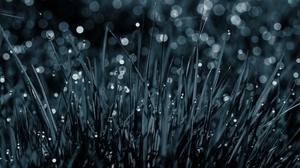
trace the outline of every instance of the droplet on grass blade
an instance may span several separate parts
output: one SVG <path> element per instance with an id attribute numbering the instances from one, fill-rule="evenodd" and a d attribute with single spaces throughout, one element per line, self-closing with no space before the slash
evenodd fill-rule
<path id="1" fill-rule="evenodd" d="M 129 42 L 128 38 L 124 37 L 125 38 L 121 38 L 121 43 L 124 47 L 125 46 L 129 44 Z"/>
<path id="2" fill-rule="evenodd" d="M 53 31 L 51 30 L 47 30 L 46 32 L 46 36 L 48 40 L 53 40 L 55 37 L 55 35 Z"/>
<path id="3" fill-rule="evenodd" d="M 0 79 L 0 83 L 4 83 L 5 81 L 5 80 L 4 76 L 1 76 Z"/>

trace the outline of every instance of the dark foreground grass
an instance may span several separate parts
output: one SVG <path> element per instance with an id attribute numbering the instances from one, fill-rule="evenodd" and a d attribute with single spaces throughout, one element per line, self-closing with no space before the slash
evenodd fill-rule
<path id="1" fill-rule="evenodd" d="M 71 51 L 66 59 L 62 58 L 56 50 L 51 34 L 47 43 L 59 66 L 59 70 L 50 77 L 50 81 L 33 65 L 23 65 L 10 42 L 7 32 L 0 26 L 0 36 L 12 56 L 20 80 L 14 85 L 7 77 L 5 69 L 0 71 L 2 77 L 0 101 L 0 163 L 2 167 L 299 167 L 299 125 L 290 129 L 293 118 L 287 117 L 299 110 L 300 103 L 293 81 L 284 83 L 286 89 L 282 89 L 281 74 L 286 74 L 282 67 L 282 59 L 277 62 L 266 82 L 262 84 L 255 80 L 256 72 L 248 58 L 243 61 L 242 65 L 235 64 L 225 67 L 223 61 L 223 52 L 227 46 L 226 42 L 230 35 L 224 38 L 214 68 L 208 69 L 204 66 L 202 49 L 200 43 L 194 43 L 191 51 L 187 51 L 185 58 L 180 59 L 178 71 L 175 75 L 171 73 L 175 58 L 168 52 L 169 46 L 163 43 L 158 47 L 154 47 L 154 42 L 150 39 L 148 58 L 144 61 L 140 61 L 140 49 L 136 54 L 130 54 L 114 32 L 107 28 L 104 37 L 100 55 L 96 57 L 88 57 L 80 51 L 73 40 L 71 34 L 65 37 L 71 47 Z M 124 67 L 115 69 L 105 65 L 107 54 L 107 36 L 114 37 L 124 57 L 123 61 Z M 56 92 L 51 89 L 54 85 L 59 86 Z M 141 41 L 137 48 L 141 49 Z M 282 58 L 286 54 L 282 51 Z M 138 61 L 133 61 L 134 56 Z"/>

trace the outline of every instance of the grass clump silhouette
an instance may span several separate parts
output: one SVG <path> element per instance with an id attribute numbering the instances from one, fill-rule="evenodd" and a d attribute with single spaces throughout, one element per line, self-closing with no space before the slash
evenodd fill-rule
<path id="1" fill-rule="evenodd" d="M 71 32 L 66 30 L 62 35 L 69 47 L 66 58 L 60 55 L 54 42 L 56 32 L 47 31 L 45 40 L 46 54 L 51 55 L 58 66 L 53 74 L 48 77 L 41 72 L 43 68 L 28 62 L 22 62 L 18 52 L 10 41 L 8 32 L 0 25 L 0 35 L 3 40 L 1 51 L 6 49 L 17 69 L 16 74 L 19 78 L 16 84 L 10 80 L 5 69 L 1 69 L 0 122 L 1 138 L 0 162 L 3 167 L 75 167 L 220 167 L 299 167 L 299 145 L 298 140 L 299 128 L 289 131 L 289 125 L 292 120 L 288 115 L 299 108 L 299 99 L 295 91 L 297 86 L 293 81 L 286 83 L 287 88 L 282 89 L 280 84 L 286 70 L 282 67 L 285 55 L 283 49 L 267 78 L 257 80 L 256 70 L 247 53 L 241 65 L 234 63 L 228 66 L 228 61 L 224 56 L 227 48 L 232 48 L 231 33 L 226 31 L 212 49 L 215 53 L 214 60 L 210 63 L 204 50 L 207 46 L 200 41 L 203 37 L 207 20 L 202 20 L 196 40 L 190 44 L 183 57 L 177 57 L 172 54 L 172 47 L 167 38 L 176 38 L 166 34 L 172 34 L 171 26 L 165 25 L 164 30 L 155 36 L 145 37 L 143 25 L 136 30 L 136 52 L 130 52 L 126 46 L 126 38 L 122 38 L 109 28 L 105 29 L 102 46 L 98 56 L 90 56 L 84 50 L 86 42 L 77 43 Z M 115 40 L 118 56 L 112 59 L 111 65 L 107 64 L 111 50 L 107 44 L 110 37 Z M 149 40 L 148 50 L 142 55 L 143 46 L 145 39 Z M 155 34 L 156 19 L 153 19 L 150 34 Z M 54 92 L 53 85 L 58 86 Z"/>

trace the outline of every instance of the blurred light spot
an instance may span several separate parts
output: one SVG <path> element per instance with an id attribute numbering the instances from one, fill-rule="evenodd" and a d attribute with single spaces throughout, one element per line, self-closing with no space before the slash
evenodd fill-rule
<path id="1" fill-rule="evenodd" d="M 28 29 L 32 29 L 34 27 L 35 23 L 33 20 L 29 20 L 26 22 L 26 26 Z"/>
<path id="2" fill-rule="evenodd" d="M 170 84 L 173 82 L 173 78 L 169 77 L 167 79 L 167 83 L 171 83 Z"/>
<path id="3" fill-rule="evenodd" d="M 173 6 L 172 7 L 170 12 L 170 16 L 173 18 L 176 18 L 182 14 L 182 9 L 179 5 L 175 5 Z"/>
<path id="4" fill-rule="evenodd" d="M 183 23 L 182 20 L 178 19 L 175 19 L 174 24 L 176 27 L 181 27 Z"/>
<path id="5" fill-rule="evenodd" d="M 23 93 L 23 97 L 26 98 L 28 96 L 27 93 Z"/>
<path id="6" fill-rule="evenodd" d="M 126 67 L 124 66 L 120 66 L 118 69 L 120 74 L 123 75 L 126 73 Z"/>
<path id="7" fill-rule="evenodd" d="M 241 30 L 241 32 L 242 36 L 246 37 L 250 35 L 251 31 L 250 28 L 249 28 L 245 26 L 246 27 L 242 27 Z"/>
<path id="8" fill-rule="evenodd" d="M 76 31 L 78 34 L 82 34 L 84 30 L 84 29 L 82 26 L 78 26 L 76 29 Z"/>
<path id="9" fill-rule="evenodd" d="M 279 62 L 278 64 L 279 66 L 280 71 L 281 70 L 285 68 L 285 64 L 283 62 Z"/>
<path id="10" fill-rule="evenodd" d="M 300 84 L 300 79 L 298 78 L 296 80 L 295 78 L 295 83 L 298 87 Z"/>
<path id="11" fill-rule="evenodd" d="M 280 23 L 275 23 L 273 27 L 274 27 L 275 30 L 280 30 L 282 27 Z"/>
<path id="12" fill-rule="evenodd" d="M 166 4 L 171 5 L 174 3 L 174 0 L 164 0 Z"/>
<path id="13" fill-rule="evenodd" d="M 238 59 L 242 61 L 246 59 L 246 57 L 247 57 L 245 53 L 240 49 L 239 51 L 238 49 Z"/>
<path id="14" fill-rule="evenodd" d="M 116 88 L 115 87 L 113 83 L 108 84 L 111 85 L 108 87 L 112 90 Z"/>
<path id="15" fill-rule="evenodd" d="M 251 40 L 253 43 L 258 43 L 259 39 L 257 36 L 253 36 L 252 35 Z"/>
<path id="16" fill-rule="evenodd" d="M 4 61 L 5 60 L 9 60 L 10 59 L 10 55 L 8 53 L 4 53 L 3 56 Z"/>
<path id="17" fill-rule="evenodd" d="M 135 6 L 133 9 L 133 14 L 137 16 L 139 16 L 143 13 L 143 9 L 139 6 Z"/>
<path id="18" fill-rule="evenodd" d="M 171 48 L 173 49 L 177 49 L 178 47 L 178 46 L 177 42 L 172 42 L 170 45 Z"/>
<path id="19" fill-rule="evenodd" d="M 30 41 L 26 41 L 25 44 L 26 47 L 29 48 L 32 46 L 32 42 Z"/>
<path id="20" fill-rule="evenodd" d="M 232 24 L 237 26 L 241 24 L 241 18 L 237 15 L 232 15 L 230 19 L 230 20 Z"/>
<path id="21" fill-rule="evenodd" d="M 55 37 L 54 31 L 50 30 L 47 30 L 46 32 L 46 36 L 48 40 L 53 40 Z"/>
<path id="22" fill-rule="evenodd" d="M 118 79 L 122 80 L 124 77 L 123 75 L 119 74 L 118 77 Z"/>
<path id="23" fill-rule="evenodd" d="M 300 63 L 300 58 L 297 58 L 296 61 L 296 63 Z"/>
<path id="24" fill-rule="evenodd" d="M 186 37 L 182 35 L 180 35 L 179 37 L 178 35 L 177 42 L 179 45 L 184 45 L 186 42 Z"/>
<path id="25" fill-rule="evenodd" d="M 254 89 L 254 85 L 251 83 L 249 83 L 247 87 L 248 88 L 246 89 L 250 91 Z"/>
<path id="26" fill-rule="evenodd" d="M 66 46 L 60 46 L 58 50 L 60 55 L 64 55 L 67 54 L 68 50 Z"/>
<path id="27" fill-rule="evenodd" d="M 52 114 L 55 114 L 56 113 L 56 109 L 52 108 L 54 109 L 51 109 Z"/>
<path id="28" fill-rule="evenodd" d="M 260 76 L 259 79 L 260 83 L 264 84 L 265 83 L 267 82 L 267 77 L 264 75 Z"/>
<path id="29" fill-rule="evenodd" d="M 252 51 L 254 55 L 256 55 L 257 56 L 261 54 L 261 50 L 260 47 L 254 47 Z"/>
<path id="30" fill-rule="evenodd" d="M 123 59 L 119 61 L 119 64 L 123 65 L 125 62 Z"/>
<path id="31" fill-rule="evenodd" d="M 116 45 L 117 42 L 115 38 L 114 37 L 110 37 L 108 40 L 109 45 L 113 46 Z"/>
<path id="32" fill-rule="evenodd" d="M 184 70 L 182 68 L 178 68 L 180 69 L 177 69 L 176 73 L 179 75 L 183 75 L 184 74 Z"/>
<path id="33" fill-rule="evenodd" d="M 236 10 L 240 13 L 243 13 L 247 11 L 249 11 L 249 10 L 251 6 L 249 2 L 240 2 L 242 3 L 238 3 L 236 6 Z"/>
<path id="34" fill-rule="evenodd" d="M 263 36 L 262 34 L 263 39 L 267 41 L 271 39 L 271 33 L 267 31 L 263 32 Z"/>
<path id="35" fill-rule="evenodd" d="M 215 67 L 215 63 L 214 62 L 210 62 L 207 64 L 207 68 L 210 69 L 214 69 Z"/>
<path id="36" fill-rule="evenodd" d="M 78 80 L 79 79 L 79 75 L 76 73 L 75 72 L 72 76 L 73 81 L 74 80 Z"/>
<path id="37" fill-rule="evenodd" d="M 215 39 L 213 37 L 209 37 L 207 41 L 206 42 L 207 44 L 211 46 L 212 45 L 215 43 Z"/>
<path id="38" fill-rule="evenodd" d="M 265 58 L 264 61 L 265 66 L 266 65 L 270 65 L 275 63 L 276 62 L 276 58 L 274 57 L 268 57 L 270 58 Z"/>
<path id="39" fill-rule="evenodd" d="M 140 23 L 138 22 L 136 22 L 135 25 L 136 27 L 140 27 Z"/>
<path id="40" fill-rule="evenodd" d="M 212 47 L 212 51 L 216 53 L 220 51 L 220 45 L 218 44 L 213 44 Z"/>
<path id="41" fill-rule="evenodd" d="M 121 38 L 121 44 L 125 46 L 129 44 L 129 42 L 128 38 L 124 37 L 126 38 Z"/>
<path id="42" fill-rule="evenodd" d="M 225 13 L 225 9 L 223 5 L 222 4 L 218 4 L 214 6 L 216 7 L 213 8 L 213 10 L 215 14 L 215 15 L 220 16 L 224 14 Z"/>
<path id="43" fill-rule="evenodd" d="M 285 45 L 288 50 L 293 50 L 295 48 L 295 44 L 292 42 L 287 42 L 286 45 Z"/>
<path id="44" fill-rule="evenodd" d="M 289 27 L 286 27 L 284 30 L 284 32 L 285 36 L 289 36 L 288 37 L 292 35 L 293 31 L 293 29 Z"/>
<path id="45" fill-rule="evenodd" d="M 273 82 L 272 80 L 272 85 L 276 86 L 278 82 L 275 80 Z"/>
<path id="46" fill-rule="evenodd" d="M 43 12 L 43 17 L 48 20 L 52 19 L 53 15 L 51 11 L 47 10 L 48 11 Z"/>
<path id="47" fill-rule="evenodd" d="M 263 10 L 259 7 L 257 7 L 253 6 L 251 9 L 251 14 L 256 17 L 261 15 L 262 11 Z"/>
<path id="48" fill-rule="evenodd" d="M 224 94 L 223 97 L 223 101 L 225 102 L 229 100 L 230 98 L 230 96 L 226 94 Z"/>
<path id="49" fill-rule="evenodd" d="M 69 28 L 69 27 L 68 23 L 64 22 L 60 22 L 62 23 L 59 23 L 59 30 L 63 32 L 66 32 Z"/>
<path id="50" fill-rule="evenodd" d="M 34 0 L 24 0 L 24 3 L 28 6 L 32 6 L 34 4 Z"/>
<path id="51" fill-rule="evenodd" d="M 168 36 L 165 34 L 157 34 L 156 37 L 156 41 L 161 43 L 162 42 L 166 42 L 168 40 Z"/>
<path id="52" fill-rule="evenodd" d="M 48 21 L 44 19 L 40 19 L 38 23 L 38 24 L 41 29 L 43 29 L 47 28 L 48 24 Z"/>
<path id="53" fill-rule="evenodd" d="M 2 76 L 0 78 L 0 83 L 4 83 L 5 82 L 5 78 L 6 77 Z"/>
<path id="54" fill-rule="evenodd" d="M 115 9 L 120 9 L 122 6 L 122 1 L 120 0 L 113 0 L 113 3 L 112 4 Z"/>
<path id="55" fill-rule="evenodd" d="M 53 158 L 52 161 L 54 163 L 58 162 L 57 161 L 56 158 Z"/>
<path id="56" fill-rule="evenodd" d="M 43 66 L 40 66 L 36 68 L 36 72 L 39 73 L 44 73 L 44 69 L 45 70 Z"/>
<path id="57" fill-rule="evenodd" d="M 293 75 L 294 78 L 298 78 L 299 77 L 299 73 L 298 72 L 294 72 Z"/>
<path id="58" fill-rule="evenodd" d="M 206 33 L 201 33 L 200 35 L 200 39 L 203 41 L 207 41 L 208 39 L 208 34 Z"/>
<path id="59" fill-rule="evenodd" d="M 82 16 L 87 18 L 90 17 L 91 17 L 92 13 L 92 12 L 89 7 L 83 7 L 81 10 L 81 14 Z"/>
<path id="60" fill-rule="evenodd" d="M 209 0 L 204 0 L 204 7 L 203 5 L 204 10 L 208 10 L 212 9 L 213 5 L 213 3 Z"/>
<path id="61" fill-rule="evenodd" d="M 83 41 L 79 41 L 77 44 L 77 48 L 80 50 L 88 49 L 90 45 L 89 41 L 87 40 L 81 40 Z"/>
<path id="62" fill-rule="evenodd" d="M 93 12 L 97 12 L 100 8 L 100 4 L 96 1 L 91 1 L 89 5 L 90 10 Z"/>
<path id="63" fill-rule="evenodd" d="M 59 38 L 55 38 L 57 39 L 55 40 L 58 45 L 63 45 L 65 42 L 64 38 L 60 37 L 57 37 Z"/>

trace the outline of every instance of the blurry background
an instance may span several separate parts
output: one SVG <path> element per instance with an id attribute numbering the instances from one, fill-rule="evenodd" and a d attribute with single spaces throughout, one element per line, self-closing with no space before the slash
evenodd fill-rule
<path id="1" fill-rule="evenodd" d="M 225 1 L 215 0 L 202 0 L 198 1 L 190 0 L 179 1 L 169 0 L 152 1 L 148 0 L 114 0 L 108 1 L 86 0 L 0 0 L 0 21 L 15 51 L 26 66 L 32 64 L 42 73 L 49 75 L 60 69 L 48 40 L 52 40 L 57 53 L 61 56 L 62 62 L 66 61 L 66 56 L 71 54 L 72 49 L 66 38 L 70 35 L 74 36 L 74 42 L 79 50 L 92 60 L 100 56 L 106 26 L 116 34 L 122 44 L 130 54 L 135 53 L 133 60 L 137 60 L 136 56 L 141 52 L 139 62 L 144 62 L 149 54 L 150 40 L 153 39 L 151 56 L 158 57 L 164 47 L 166 54 L 175 58 L 174 65 L 172 72 L 176 75 L 182 58 L 185 63 L 192 53 L 193 48 L 199 39 L 201 57 L 199 66 L 204 66 L 205 71 L 215 67 L 225 40 L 227 40 L 224 50 L 223 64 L 224 72 L 229 66 L 238 67 L 248 56 L 255 74 L 254 78 L 259 84 L 264 84 L 278 61 L 285 52 L 284 61 L 281 65 L 282 73 L 282 80 L 291 82 L 295 81 L 296 85 L 300 85 L 299 72 L 300 55 L 298 51 L 300 30 L 300 0 L 279 1 L 267 0 L 262 1 L 256 0 Z M 7 45 L 1 36 L 0 66 L 5 70 L 6 74 L 14 82 L 18 81 L 18 76 Z M 124 57 L 121 48 L 114 37 L 109 34 L 106 61 L 107 66 L 115 69 L 116 60 Z M 139 49 L 139 39 L 142 34 L 142 48 Z M 204 31 L 200 34 L 200 30 L 205 22 Z"/>

